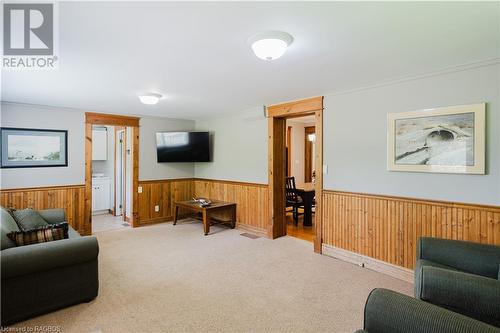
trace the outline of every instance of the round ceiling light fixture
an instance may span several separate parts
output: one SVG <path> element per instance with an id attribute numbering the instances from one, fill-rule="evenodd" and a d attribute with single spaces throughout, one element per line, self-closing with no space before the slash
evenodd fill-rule
<path id="1" fill-rule="evenodd" d="M 277 59 L 283 55 L 286 51 L 287 47 L 293 42 L 293 37 L 289 34 L 285 32 L 277 31 L 268 31 L 266 32 L 258 33 L 249 38 L 249 42 L 256 56 L 261 59 L 268 61 Z"/>
<path id="2" fill-rule="evenodd" d="M 147 93 L 149 94 L 139 95 L 139 97 L 140 101 L 144 104 L 150 105 L 154 105 L 158 103 L 159 101 L 163 96 L 163 95 L 156 93 Z"/>

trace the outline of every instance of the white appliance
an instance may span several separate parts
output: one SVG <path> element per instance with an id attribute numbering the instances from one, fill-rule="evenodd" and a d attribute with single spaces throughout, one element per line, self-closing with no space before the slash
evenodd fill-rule
<path id="1" fill-rule="evenodd" d="M 92 129 L 92 160 L 107 160 L 107 149 L 108 151 L 107 142 L 107 127 L 96 127 Z"/>
<path id="2" fill-rule="evenodd" d="M 108 213 L 109 209 L 111 209 L 111 197 L 110 199 L 111 190 L 110 177 L 96 177 L 92 179 L 92 210 L 94 215 L 101 213 Z"/>

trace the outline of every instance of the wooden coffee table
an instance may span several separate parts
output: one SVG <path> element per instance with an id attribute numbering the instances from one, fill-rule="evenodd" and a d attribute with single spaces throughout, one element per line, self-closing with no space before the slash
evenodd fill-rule
<path id="1" fill-rule="evenodd" d="M 231 228 L 235 228 L 236 218 L 236 203 L 220 201 L 212 201 L 211 205 L 206 207 L 201 207 L 199 203 L 190 200 L 188 201 L 178 201 L 174 202 L 175 212 L 173 225 L 176 225 L 178 217 L 179 208 L 185 208 L 196 212 L 200 212 L 202 216 L 202 220 L 204 228 L 204 234 L 207 236 L 210 230 L 210 225 L 221 223 L 230 224 Z"/>

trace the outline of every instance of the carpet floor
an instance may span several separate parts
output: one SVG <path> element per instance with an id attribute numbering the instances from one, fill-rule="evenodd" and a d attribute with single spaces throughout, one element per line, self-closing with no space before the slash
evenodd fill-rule
<path id="1" fill-rule="evenodd" d="M 412 285 L 403 281 L 313 252 L 312 243 L 290 237 L 284 237 L 274 240 L 262 238 L 254 239 L 240 236 L 241 231 L 214 226 L 210 235 L 204 236 L 200 222 L 186 220 L 175 226 L 168 223 L 133 229 L 116 230 L 96 233 L 100 245 L 99 264 L 100 295 L 91 302 L 77 305 L 19 323 L 13 327 L 49 325 L 58 326 L 64 332 L 350 332 L 362 327 L 364 303 L 372 288 L 384 287 L 408 294 L 412 294 Z"/>

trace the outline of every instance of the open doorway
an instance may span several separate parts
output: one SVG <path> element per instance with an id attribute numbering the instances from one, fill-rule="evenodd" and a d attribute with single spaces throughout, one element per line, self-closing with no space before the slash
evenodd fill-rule
<path id="1" fill-rule="evenodd" d="M 314 115 L 286 119 L 287 133 L 286 145 L 287 163 L 286 162 L 287 175 L 285 189 L 287 203 L 286 210 L 287 235 L 309 241 L 313 243 L 314 237 L 315 205 L 315 195 L 314 191 L 315 175 L 315 162 L 314 158 L 315 146 L 315 119 Z"/>
<path id="2" fill-rule="evenodd" d="M 124 126 L 100 125 L 93 124 L 92 130 L 92 231 L 96 232 L 128 228 L 130 227 L 131 212 L 126 209 L 127 198 L 130 198 L 131 185 L 130 148 L 127 144 L 127 133 L 130 134 L 132 129 Z"/>
<path id="3" fill-rule="evenodd" d="M 106 114 L 86 113 L 85 178 L 85 199 L 84 218 L 85 228 L 89 233 L 138 226 L 138 200 L 137 191 L 132 190 L 138 187 L 138 159 L 139 147 L 138 142 L 139 118 Z"/>
<path id="4" fill-rule="evenodd" d="M 301 200 L 309 200 L 314 206 L 314 213 L 310 210 L 314 217 L 314 223 L 311 227 L 315 252 L 321 253 L 322 235 L 322 204 L 323 154 L 322 145 L 323 123 L 323 96 L 296 101 L 266 107 L 268 119 L 268 131 L 269 143 L 268 156 L 269 172 L 268 170 L 270 204 L 269 209 L 270 222 L 268 232 L 269 238 L 275 238 L 287 235 L 287 212 L 288 200 L 287 195 L 290 184 L 287 175 L 293 172 L 293 152 L 291 146 L 287 148 L 287 139 L 293 136 L 293 127 L 290 133 L 287 121 L 296 118 L 310 116 L 314 117 L 314 123 L 307 127 L 314 127 L 314 133 L 304 131 L 304 147 L 308 145 L 305 140 L 314 140 L 314 145 L 310 146 L 311 161 L 309 174 L 311 181 L 303 184 L 303 191 L 311 194 Z M 303 210 L 305 220 L 306 212 L 304 208 L 298 207 L 297 211 Z M 306 178 L 305 170 L 303 171 L 304 179 Z M 306 158 L 304 154 L 304 167 Z"/>

